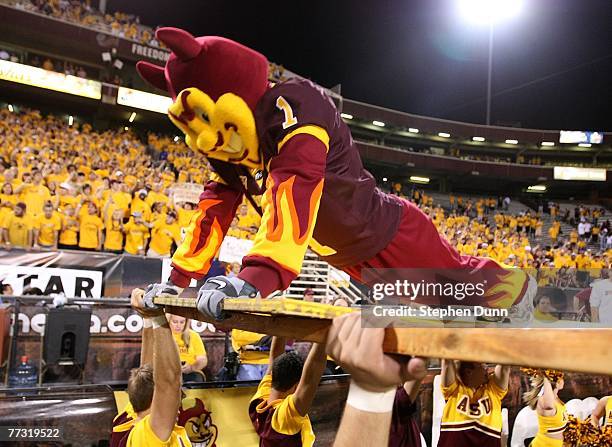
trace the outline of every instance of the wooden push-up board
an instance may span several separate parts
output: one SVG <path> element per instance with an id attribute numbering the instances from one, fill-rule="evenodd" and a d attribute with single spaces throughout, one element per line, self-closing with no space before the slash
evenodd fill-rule
<path id="1" fill-rule="evenodd" d="M 407 355 L 515 365 L 599 374 L 612 375 L 612 329 L 522 328 L 450 328 L 446 327 L 416 328 L 386 328 L 384 352 Z M 223 307 L 229 318 L 221 322 L 208 320 L 197 311 L 194 298 L 171 298 L 161 297 L 154 300 L 157 304 L 165 306 L 167 312 L 202 321 L 207 321 L 220 328 L 227 329 L 233 328 L 315 342 L 324 342 L 333 318 L 357 310 L 353 308 L 347 308 L 289 299 L 226 299 Z"/>

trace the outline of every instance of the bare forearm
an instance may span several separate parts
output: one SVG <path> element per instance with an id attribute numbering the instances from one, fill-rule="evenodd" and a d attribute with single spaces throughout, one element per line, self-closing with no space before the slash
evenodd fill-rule
<path id="1" fill-rule="evenodd" d="M 296 408 L 301 415 L 305 416 L 309 411 L 326 364 L 326 358 L 325 345 L 316 343 L 312 347 L 304 366 L 303 373 L 294 396 L 294 401 Z"/>
<path id="2" fill-rule="evenodd" d="M 200 371 L 204 369 L 207 366 L 208 362 L 207 356 L 198 356 L 195 361 L 192 365 L 192 369 L 195 371 Z"/>
<path id="3" fill-rule="evenodd" d="M 509 379 L 510 375 L 511 367 L 506 365 L 497 365 L 495 369 L 495 380 L 497 385 L 502 389 L 507 389 L 509 384 Z"/>
<path id="4" fill-rule="evenodd" d="M 272 364 L 275 358 L 281 355 L 285 352 L 286 341 L 287 341 L 285 337 L 278 337 L 274 336 L 272 340 L 270 351 L 270 359 L 269 363 Z"/>
<path id="5" fill-rule="evenodd" d="M 304 381 L 313 384 L 318 385 L 320 379 L 325 368 L 326 362 L 326 358 L 325 345 L 320 343 L 314 343 L 305 363 L 302 377 Z"/>
<path id="6" fill-rule="evenodd" d="M 347 404 L 333 447 L 352 447 L 360 445 L 375 446 L 387 446 L 392 412 L 382 413 L 372 413 L 358 410 Z"/>
<path id="7" fill-rule="evenodd" d="M 178 349 L 174 340 L 170 329 L 168 325 L 164 325 L 157 328 L 153 329 L 153 349 L 154 353 L 153 357 L 154 379 L 156 386 L 163 387 L 180 387 L 181 369 Z"/>
<path id="8" fill-rule="evenodd" d="M 455 366 L 453 360 L 441 359 L 441 386 L 445 387 L 450 385 L 456 381 Z"/>
<path id="9" fill-rule="evenodd" d="M 176 417 L 180 402 L 181 368 L 178 349 L 164 315 L 159 315 L 153 319 L 153 372 L 155 387 L 151 407 L 150 426 L 159 439 L 168 439 L 175 424 Z"/>
<path id="10" fill-rule="evenodd" d="M 146 364 L 153 365 L 153 329 L 150 327 L 143 328 L 142 339 L 141 351 L 140 364 L 141 366 Z"/>

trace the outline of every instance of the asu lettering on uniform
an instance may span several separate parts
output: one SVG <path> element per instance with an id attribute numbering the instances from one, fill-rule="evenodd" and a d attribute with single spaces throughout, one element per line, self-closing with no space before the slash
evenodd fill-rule
<path id="1" fill-rule="evenodd" d="M 442 418 L 440 438 L 438 447 L 458 447 L 476 445 L 483 447 L 493 446 L 498 447 L 501 437 L 502 424 L 501 401 L 508 391 L 501 389 L 496 383 L 492 375 L 486 384 L 476 389 L 470 388 L 456 381 L 447 387 L 441 389 L 446 402 Z"/>

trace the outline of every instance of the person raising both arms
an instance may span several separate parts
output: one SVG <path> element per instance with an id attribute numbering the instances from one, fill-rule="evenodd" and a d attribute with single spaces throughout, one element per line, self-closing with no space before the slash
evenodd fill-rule
<path id="1" fill-rule="evenodd" d="M 295 352 L 285 352 L 286 339 L 279 337 L 273 337 L 270 352 L 270 359 L 268 369 L 249 405 L 249 414 L 255 430 L 260 438 L 259 447 L 310 447 L 314 445 L 315 437 L 308 414 L 326 364 L 325 345 L 314 343 L 305 363 Z"/>
<path id="2" fill-rule="evenodd" d="M 469 447 L 477 445 L 481 447 L 499 447 L 501 441 L 502 425 L 501 402 L 508 390 L 510 366 L 497 365 L 493 374 L 488 374 L 486 367 L 483 363 L 447 360 L 443 359 L 441 371 L 441 390 L 446 403 L 443 412 L 438 447 Z"/>

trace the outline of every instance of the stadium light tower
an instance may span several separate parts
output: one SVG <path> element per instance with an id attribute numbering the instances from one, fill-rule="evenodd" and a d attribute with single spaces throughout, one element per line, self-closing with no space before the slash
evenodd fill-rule
<path id="1" fill-rule="evenodd" d="M 503 20 L 509 19 L 518 15 L 522 9 L 523 4 L 523 0 L 458 0 L 459 9 L 465 20 L 475 25 L 485 26 L 489 26 L 488 68 L 486 110 L 486 124 L 490 126 L 491 114 L 491 90 L 492 70 L 494 30 L 495 24 Z"/>

